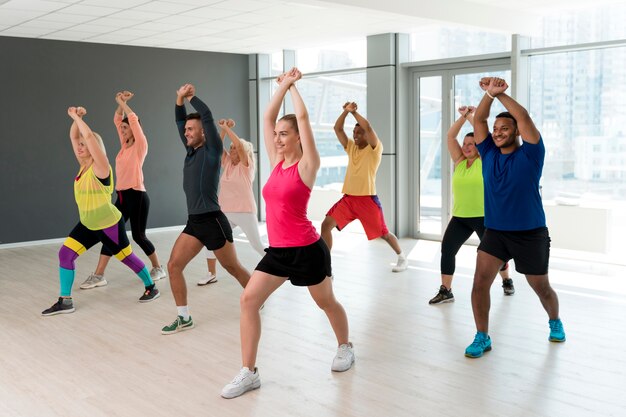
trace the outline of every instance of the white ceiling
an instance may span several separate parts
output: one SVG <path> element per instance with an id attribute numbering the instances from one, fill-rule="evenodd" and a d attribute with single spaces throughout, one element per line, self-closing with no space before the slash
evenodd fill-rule
<path id="1" fill-rule="evenodd" d="M 527 0 L 520 2 L 513 0 L 338 0 L 332 1 L 276 0 L 9 0 L 0 0 L 0 36 L 9 36 L 182 49 L 236 53 L 268 53 L 284 49 L 296 49 L 354 40 L 368 35 L 391 32 L 415 32 L 433 25 L 469 25 L 500 32 L 530 34 L 536 29 L 541 14 L 589 4 L 589 0 Z M 606 3 L 612 0 L 596 0 L 593 4 Z"/>

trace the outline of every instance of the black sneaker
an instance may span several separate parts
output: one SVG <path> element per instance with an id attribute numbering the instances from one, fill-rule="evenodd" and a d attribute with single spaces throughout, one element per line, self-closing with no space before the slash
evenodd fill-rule
<path id="1" fill-rule="evenodd" d="M 40 313 L 44 316 L 50 316 L 60 314 L 64 314 L 73 313 L 75 310 L 72 299 L 68 298 L 59 297 L 57 302 L 49 308 Z"/>
<path id="2" fill-rule="evenodd" d="M 515 289 L 512 278 L 507 278 L 502 281 L 502 287 L 505 295 L 512 295 L 515 293 Z"/>
<path id="3" fill-rule="evenodd" d="M 155 299 L 160 297 L 160 293 L 157 288 L 154 285 L 150 288 L 146 288 L 146 289 L 143 295 L 139 298 L 139 302 L 149 302 L 155 300 Z"/>
<path id="4" fill-rule="evenodd" d="M 429 304 L 437 304 L 450 302 L 454 302 L 454 296 L 451 290 L 446 289 L 446 287 L 442 285 L 441 284 L 439 291 L 436 296 L 432 298 L 429 302 Z"/>

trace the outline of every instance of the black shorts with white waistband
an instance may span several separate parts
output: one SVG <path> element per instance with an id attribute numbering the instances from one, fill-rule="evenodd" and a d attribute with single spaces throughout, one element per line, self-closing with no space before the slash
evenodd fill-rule
<path id="1" fill-rule="evenodd" d="M 266 254 L 258 264 L 255 269 L 271 275 L 288 278 L 294 286 L 311 286 L 319 284 L 327 277 L 332 276 L 331 261 L 330 251 L 321 237 L 320 239 L 312 244 L 306 246 L 282 248 L 269 247 L 265 250 Z"/>

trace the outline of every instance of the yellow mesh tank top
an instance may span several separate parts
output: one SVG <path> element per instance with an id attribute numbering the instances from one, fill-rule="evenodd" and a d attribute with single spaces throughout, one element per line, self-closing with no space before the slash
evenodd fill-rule
<path id="1" fill-rule="evenodd" d="M 111 202 L 111 195 L 114 189 L 113 175 L 111 167 L 109 166 L 110 183 L 107 187 L 97 178 L 93 171 L 92 165 L 84 172 L 75 179 L 74 188 L 75 199 L 77 204 L 81 223 L 91 230 L 102 230 L 115 224 L 121 219 L 121 213 Z"/>

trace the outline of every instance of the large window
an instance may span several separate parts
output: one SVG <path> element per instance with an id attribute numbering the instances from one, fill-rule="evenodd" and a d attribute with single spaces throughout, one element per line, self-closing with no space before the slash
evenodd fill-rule
<path id="1" fill-rule="evenodd" d="M 622 39 L 626 39 L 626 4 L 622 2 L 612 2 L 604 5 L 593 2 L 590 6 L 582 9 L 578 8 L 567 12 L 552 13 L 545 15 L 542 19 L 542 28 L 539 35 L 532 38 L 531 43 L 533 48 L 569 45 L 581 43 L 608 41 Z"/>
<path id="2" fill-rule="evenodd" d="M 553 218 L 557 240 L 555 247 L 559 247 L 558 238 L 563 238 L 572 230 L 579 230 L 578 239 L 563 243 L 580 242 L 581 248 L 599 252 L 610 252 L 623 245 L 620 241 L 626 222 L 624 211 L 626 207 L 626 99 L 626 68 L 623 64 L 626 60 L 626 47 L 530 56 L 530 112 L 544 139 L 546 148 L 546 157 L 542 182 L 543 197 L 548 216 L 552 211 L 559 214 Z M 567 219 L 569 226 L 563 224 L 563 230 L 558 233 L 559 221 Z M 582 228 L 590 226 L 588 235 Z"/>
<path id="3" fill-rule="evenodd" d="M 317 177 L 316 188 L 328 188 L 340 191 L 344 180 L 348 159 L 334 132 L 334 125 L 337 118 L 342 113 L 342 106 L 348 101 L 353 101 L 357 103 L 359 112 L 365 116 L 367 112 L 366 103 L 366 76 L 364 71 L 352 73 L 305 78 L 298 83 L 298 87 L 307 106 L 318 150 L 321 157 L 321 167 Z M 352 137 L 352 128 L 355 122 L 352 116 L 347 116 L 345 130 L 348 137 Z"/>
<path id="4" fill-rule="evenodd" d="M 417 32 L 411 33 L 410 40 L 410 53 L 411 61 L 420 61 L 494 53 L 511 51 L 511 37 L 503 33 L 483 31 L 467 27 L 458 27 L 433 25 L 425 27 Z"/>
<path id="5" fill-rule="evenodd" d="M 362 68 L 366 66 L 367 46 L 365 38 L 346 43 L 339 43 L 324 47 L 314 48 L 300 49 L 296 51 L 296 61 L 299 69 L 304 73 L 328 71 L 341 70 L 353 68 Z"/>

